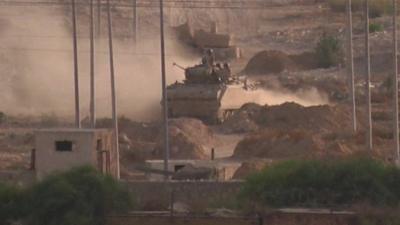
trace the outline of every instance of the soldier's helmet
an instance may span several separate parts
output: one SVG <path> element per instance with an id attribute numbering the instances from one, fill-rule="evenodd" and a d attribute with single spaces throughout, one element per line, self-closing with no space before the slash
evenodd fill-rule
<path id="1" fill-rule="evenodd" d="M 208 55 L 212 55 L 214 53 L 213 49 L 208 49 L 207 52 Z"/>
<path id="2" fill-rule="evenodd" d="M 202 58 L 202 63 L 203 65 L 207 63 L 207 61 L 205 57 Z"/>

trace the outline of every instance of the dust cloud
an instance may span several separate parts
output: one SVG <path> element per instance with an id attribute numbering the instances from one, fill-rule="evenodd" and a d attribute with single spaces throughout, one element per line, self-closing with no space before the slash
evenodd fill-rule
<path id="1" fill-rule="evenodd" d="M 72 43 L 71 34 L 64 11 L 58 8 L 10 7 L 3 7 L 0 11 L 0 42 L 1 40 L 0 66 L 2 73 L 0 80 L 0 110 L 10 114 L 29 115 L 53 114 L 62 117 L 71 117 L 74 113 L 74 89 Z M 117 39 L 114 40 L 115 65 L 118 105 L 119 114 L 140 119 L 158 111 L 161 96 L 159 43 L 158 39 L 141 41 L 136 49 L 129 41 Z M 111 116 L 108 43 L 105 37 L 96 38 L 96 64 L 95 68 L 96 84 L 96 101 L 97 117 Z M 88 31 L 80 31 L 78 43 L 79 47 L 79 63 L 81 114 L 82 119 L 89 115 L 89 46 Z M 179 46 L 172 42 L 167 42 L 167 77 L 168 83 L 183 79 L 183 73 L 171 65 L 175 61 L 183 65 L 189 65 L 194 63 L 193 56 L 180 54 Z"/>
<path id="2" fill-rule="evenodd" d="M 329 104 L 329 100 L 327 95 L 319 92 L 316 88 L 312 88 L 304 90 L 299 90 L 295 92 L 283 89 L 259 89 L 251 91 L 244 91 L 237 88 L 232 88 L 227 90 L 222 103 L 222 107 L 229 108 L 238 108 L 244 104 L 249 102 L 256 103 L 262 105 L 278 105 L 282 104 L 286 102 L 294 102 L 301 105 L 306 106 L 324 105 Z"/>
<path id="3" fill-rule="evenodd" d="M 59 117 L 72 117 L 74 113 L 74 89 L 72 44 L 71 31 L 68 15 L 63 8 L 51 7 L 17 7 L 5 6 L 0 9 L 0 66 L 1 70 L 0 83 L 0 111 L 10 114 L 39 116 L 45 114 L 57 115 Z M 142 38 L 135 48 L 129 40 L 115 38 L 114 43 L 116 84 L 117 88 L 117 100 L 119 114 L 139 120 L 145 119 L 159 113 L 161 95 L 160 60 L 158 35 L 153 35 L 154 39 Z M 293 101 L 303 105 L 326 104 L 327 100 L 313 89 L 307 91 L 291 93 L 274 90 L 260 90 L 243 94 L 228 90 L 226 99 L 235 99 L 230 103 L 223 104 L 241 104 L 247 102 L 255 102 L 261 104 L 278 104 L 288 101 Z M 96 38 L 96 63 L 95 67 L 96 85 L 96 108 L 98 117 L 111 116 L 111 109 L 108 44 L 106 37 L 102 36 Z M 79 53 L 80 98 L 81 118 L 89 116 L 89 49 L 88 29 L 80 28 L 78 41 Z M 184 66 L 195 64 L 198 59 L 183 49 L 180 45 L 169 39 L 166 44 L 167 78 L 169 84 L 183 79 L 184 73 L 172 65 L 174 61 Z"/>

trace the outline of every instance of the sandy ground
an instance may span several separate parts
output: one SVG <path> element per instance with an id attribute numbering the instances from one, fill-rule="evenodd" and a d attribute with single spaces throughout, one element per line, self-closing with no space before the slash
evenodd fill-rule
<path id="1" fill-rule="evenodd" d="M 62 8 L 41 10 L 31 9 L 21 16 L 21 11 L 27 8 L 5 7 L 0 10 L 0 39 L 5 46 L 5 53 L 0 55 L 0 67 L 6 76 L 0 79 L 0 111 L 9 111 L 30 114 L 45 119 L 38 126 L 46 127 L 53 122 L 52 113 L 70 116 L 73 110 L 72 91 L 72 63 L 69 13 Z M 279 50 L 288 54 L 297 54 L 313 50 L 322 32 L 326 31 L 334 33 L 344 39 L 344 14 L 331 12 L 325 4 L 317 3 L 307 5 L 291 3 L 287 5 L 276 6 L 258 10 L 243 10 L 167 9 L 166 14 L 167 27 L 180 25 L 190 18 L 196 28 L 209 29 L 210 21 L 217 21 L 221 33 L 229 32 L 235 36 L 236 42 L 243 52 L 243 57 L 232 64 L 234 73 L 240 72 L 255 53 L 264 50 Z M 139 48 L 133 49 L 131 39 L 130 12 L 125 10 L 115 13 L 116 61 L 120 87 L 119 99 L 120 113 L 126 115 L 134 115 L 133 120 L 142 120 L 134 113 L 149 114 L 144 108 L 158 106 L 160 97 L 159 67 L 158 14 L 156 10 L 143 10 L 139 11 Z M 0 169 L 23 168 L 28 166 L 30 150 L 33 146 L 32 129 L 20 128 L 21 124 L 0 128 Z M 286 88 L 300 89 L 306 86 L 313 86 L 330 91 L 341 90 L 340 88 L 328 86 L 325 78 L 346 82 L 345 70 L 336 68 L 332 70 L 320 70 L 301 72 L 285 72 L 273 79 L 266 77 L 259 78 L 266 83 L 272 80 L 277 80 L 284 84 Z M 372 77 L 376 83 L 382 82 L 382 77 L 387 76 L 390 65 L 390 18 L 384 17 L 373 21 L 384 23 L 386 31 L 371 35 L 373 59 L 373 70 L 378 72 Z M 99 72 L 98 107 L 105 116 L 109 116 L 108 73 L 106 37 L 100 36 L 97 63 L 104 66 L 96 67 Z M 80 53 L 82 81 L 82 118 L 88 115 L 88 91 L 87 87 L 88 73 L 87 10 L 80 11 Z M 226 158 L 232 156 L 235 147 L 247 134 L 230 134 L 222 131 L 218 128 L 212 127 L 219 144 L 205 145 L 205 149 L 215 148 L 217 158 Z M 167 35 L 167 60 L 170 67 L 174 61 L 187 65 L 198 61 L 199 56 L 176 41 L 173 36 Z M 355 14 L 355 54 L 358 60 L 363 54 L 363 36 L 360 15 Z M 363 63 L 356 59 L 356 68 L 359 94 L 357 99 L 361 112 L 363 105 Z M 170 83 L 182 78 L 182 71 L 169 68 L 168 73 Z M 384 99 L 384 101 L 375 103 L 374 107 L 387 113 L 391 110 L 386 103 L 391 99 Z M 390 128 L 390 117 L 374 121 L 374 126 L 384 126 L 386 130 Z M 378 135 L 384 136 L 388 133 L 382 132 Z M 28 23 L 20 23 L 20 21 L 32 21 Z M 381 97 L 379 93 L 372 97 Z"/>

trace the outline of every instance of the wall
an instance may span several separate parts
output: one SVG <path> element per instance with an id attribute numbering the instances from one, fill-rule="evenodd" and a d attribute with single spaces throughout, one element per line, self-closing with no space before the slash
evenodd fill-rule
<path id="1" fill-rule="evenodd" d="M 181 202 L 187 204 L 191 210 L 195 211 L 203 209 L 208 206 L 222 206 L 228 204 L 234 204 L 233 200 L 239 192 L 243 181 L 237 181 L 222 182 L 212 181 L 173 181 L 166 183 L 160 181 L 148 182 L 145 181 L 141 182 L 126 182 L 126 184 L 138 200 L 138 206 L 140 210 L 167 210 L 173 197 L 174 202 Z"/>
<path id="2" fill-rule="evenodd" d="M 43 176 L 55 171 L 62 171 L 70 169 L 70 168 L 85 165 L 90 165 L 95 166 L 91 154 L 93 133 L 89 132 L 66 130 L 39 130 L 35 132 L 36 165 L 37 176 L 40 180 Z M 72 152 L 59 152 L 55 151 L 55 142 L 64 140 L 72 141 L 74 145 Z"/>
<path id="3" fill-rule="evenodd" d="M 306 213 L 300 214 L 284 214 L 276 212 L 263 215 L 260 218 L 254 215 L 249 217 L 231 217 L 197 216 L 178 216 L 174 217 L 149 215 L 145 216 L 118 216 L 108 217 L 106 225 L 133 225 L 137 224 L 144 225 L 215 225 L 270 225 L 355 225 L 362 224 L 355 215 L 329 214 L 310 214 Z"/>
<path id="4" fill-rule="evenodd" d="M 134 225 L 138 224 L 143 225 L 228 225 L 226 224 L 233 225 L 257 225 L 254 219 L 225 218 L 221 217 L 217 218 L 216 217 L 212 218 L 202 217 L 179 217 L 157 216 L 142 216 L 126 217 L 120 216 L 122 217 L 109 217 L 106 224 L 109 225 Z"/>
<path id="5" fill-rule="evenodd" d="M 225 181 L 232 180 L 235 173 L 241 165 L 241 163 L 235 162 L 228 162 L 216 160 L 170 160 L 168 166 L 168 170 L 172 172 L 176 172 L 175 170 L 175 166 L 193 166 L 199 168 L 206 168 L 216 170 L 216 175 L 215 179 L 219 181 Z M 147 160 L 146 165 L 152 169 L 163 171 L 164 169 L 164 160 Z M 160 174 L 152 173 L 145 174 L 149 180 L 154 181 L 161 181 L 164 179 L 164 175 Z"/>
<path id="6" fill-rule="evenodd" d="M 110 167 L 108 173 L 114 177 L 118 177 L 118 153 L 114 143 L 114 132 L 113 132 L 109 130 L 97 129 L 95 134 L 95 138 L 92 141 L 92 146 L 96 146 L 95 148 L 97 148 L 97 141 L 100 139 L 102 140 L 102 144 L 101 149 L 96 149 L 94 150 L 97 150 L 92 152 L 93 161 L 97 162 L 97 167 L 102 172 L 100 160 L 105 160 L 98 157 L 100 157 L 98 150 L 99 151 L 105 151 L 109 152 L 110 157 L 109 166 Z"/>
<path id="7" fill-rule="evenodd" d="M 117 153 L 112 143 L 112 132 L 101 129 L 96 130 L 86 129 L 48 129 L 43 130 L 39 130 L 35 132 L 36 165 L 36 170 L 37 176 L 40 180 L 44 176 L 52 172 L 59 171 L 65 171 L 75 167 L 89 165 L 99 169 L 100 161 L 106 162 L 106 159 L 99 158 L 100 155 L 96 148 L 98 138 L 102 140 L 102 145 L 100 151 L 110 151 L 110 172 L 113 176 L 117 176 Z M 72 151 L 55 151 L 55 141 L 73 141 L 73 147 Z"/>

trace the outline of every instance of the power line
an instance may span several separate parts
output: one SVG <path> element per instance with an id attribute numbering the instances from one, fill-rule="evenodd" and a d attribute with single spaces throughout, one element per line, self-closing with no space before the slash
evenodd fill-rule
<path id="1" fill-rule="evenodd" d="M 275 4 L 266 4 L 262 2 L 258 1 L 236 1 L 238 2 L 220 1 L 216 2 L 204 0 L 194 1 L 187 1 L 169 0 L 164 6 L 164 8 L 176 8 L 199 9 L 252 9 L 256 10 L 265 9 L 273 7 L 278 7 L 281 5 Z M 37 2 L 29 1 L 4 1 L 0 1 L 0 5 L 13 6 L 19 6 L 23 7 L 28 6 L 67 6 L 71 4 L 69 3 L 48 1 L 35 1 Z M 147 0 L 145 1 L 141 1 L 136 4 L 136 8 L 155 8 L 159 7 L 156 1 L 152 1 Z M 134 8 L 131 4 L 114 3 L 112 7 L 116 8 Z M 82 2 L 76 4 L 82 6 L 88 6 L 88 3 L 83 3 Z"/>
<path id="2" fill-rule="evenodd" d="M 279 6 L 282 4 L 272 3 L 266 3 L 265 1 L 257 0 L 222 0 L 218 1 L 212 0 L 167 0 L 163 3 L 195 3 L 222 4 L 244 4 L 253 3 L 272 6 Z M 42 0 L 38 1 L 26 0 L 22 0 L 18 1 L 14 0 L 3 0 L 0 2 L 10 4 L 48 4 L 67 5 L 71 5 L 71 3 L 67 1 L 68 2 L 60 1 L 52 1 L 46 0 L 48 1 Z M 159 5 L 159 1 L 157 0 L 138 0 L 137 3 L 157 3 L 157 5 Z M 121 1 L 116 0 L 112 3 L 112 6 L 121 5 L 129 5 L 129 1 L 128 3 L 121 3 Z M 85 1 L 81 1 L 81 2 L 75 4 L 78 5 L 90 5 L 89 2 Z M 105 6 L 105 3 L 99 3 L 103 6 Z M 94 3 L 94 5 L 98 5 L 98 3 Z"/>

